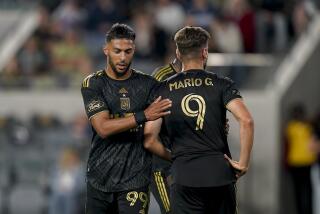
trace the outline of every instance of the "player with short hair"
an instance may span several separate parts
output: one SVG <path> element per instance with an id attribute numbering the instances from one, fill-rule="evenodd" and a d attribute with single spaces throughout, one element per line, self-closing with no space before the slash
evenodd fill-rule
<path id="1" fill-rule="evenodd" d="M 175 214 L 186 213 L 199 214 L 208 213 L 235 214 L 236 210 L 235 181 L 247 172 L 253 143 L 253 120 L 239 93 L 232 80 L 219 77 L 213 73 L 205 71 L 208 54 L 208 41 L 210 37 L 209 33 L 200 27 L 184 27 L 176 33 L 175 37 L 177 58 L 182 62 L 182 71 L 162 83 L 158 93 L 162 96 L 172 100 L 171 114 L 158 120 L 146 123 L 145 132 L 145 142 L 146 148 L 153 149 L 162 125 L 167 130 L 171 146 L 173 163 L 171 169 L 173 177 L 173 184 L 171 188 L 171 212 Z M 226 110 L 230 111 L 240 124 L 240 161 L 232 161 L 225 132 Z"/>
<path id="2" fill-rule="evenodd" d="M 107 58 L 107 64 L 106 68 L 91 75 L 84 79 L 81 90 L 87 115 L 92 126 L 93 135 L 87 168 L 87 189 L 86 214 L 124 213 L 128 214 L 147 213 L 149 200 L 149 188 L 151 168 L 151 156 L 149 152 L 145 150 L 143 146 L 144 124 L 147 121 L 151 121 L 157 119 L 170 113 L 167 109 L 171 107 L 171 101 L 167 99 L 161 99 L 160 97 L 154 101 L 152 91 L 156 89 L 158 83 L 150 76 L 130 68 L 135 49 L 134 41 L 135 39 L 135 32 L 128 26 L 124 24 L 114 24 L 107 33 L 106 40 L 103 50 Z"/>

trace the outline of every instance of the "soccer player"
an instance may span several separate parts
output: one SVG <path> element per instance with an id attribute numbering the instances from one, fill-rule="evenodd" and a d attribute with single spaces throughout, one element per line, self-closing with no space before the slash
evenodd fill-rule
<path id="1" fill-rule="evenodd" d="M 134 42 L 135 38 L 135 33 L 130 27 L 124 24 L 116 24 L 106 33 L 106 41 L 103 51 L 107 58 L 107 64 L 106 68 L 91 75 L 84 79 L 81 90 L 87 115 L 92 126 L 93 136 L 87 167 L 87 187 L 86 214 L 124 213 L 128 214 L 147 213 L 149 200 L 148 195 L 151 170 L 151 155 L 143 148 L 144 122 L 157 119 L 170 113 L 167 109 L 171 107 L 171 100 L 158 98 L 153 102 L 152 92 L 159 83 L 150 76 L 136 71 L 130 67 L 135 48 Z"/>
<path id="2" fill-rule="evenodd" d="M 151 183 L 151 191 L 155 198 L 160 208 L 162 214 L 170 214 L 170 187 L 172 183 L 171 166 L 171 162 L 163 159 L 156 155 L 154 155 L 153 158 L 152 176 Z M 160 82 L 164 81 L 169 78 L 173 76 L 177 73 L 181 71 L 182 64 L 176 57 L 173 61 L 166 65 L 158 68 L 152 74 L 155 79 Z M 164 128 L 159 132 L 159 137 L 162 144 L 170 149 L 170 141 Z M 225 133 L 228 134 L 229 126 L 227 118 L 225 126 Z"/>
<path id="3" fill-rule="evenodd" d="M 171 114 L 158 120 L 146 123 L 145 132 L 145 147 L 151 150 L 158 141 L 158 136 L 162 123 L 167 131 L 171 145 L 173 162 L 172 166 L 173 182 L 171 189 L 171 212 L 175 214 L 186 213 L 198 214 L 211 213 L 236 214 L 236 207 L 235 184 L 236 180 L 247 172 L 249 165 L 250 155 L 253 143 L 253 120 L 232 80 L 219 77 L 215 74 L 204 70 L 208 56 L 208 41 L 210 37 L 209 33 L 200 27 L 185 27 L 176 33 L 175 37 L 177 58 L 182 62 L 182 71 L 162 83 L 159 94 L 172 100 Z M 230 111 L 240 124 L 240 157 L 239 161 L 232 160 L 225 132 L 226 110 Z"/>

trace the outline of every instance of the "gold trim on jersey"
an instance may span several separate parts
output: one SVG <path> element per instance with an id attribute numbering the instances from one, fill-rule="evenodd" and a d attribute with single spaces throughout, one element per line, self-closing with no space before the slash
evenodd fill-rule
<path id="1" fill-rule="evenodd" d="M 166 66 L 161 69 L 154 75 L 155 79 L 159 79 L 160 76 L 164 73 L 171 70 L 172 69 L 170 65 L 168 65 Z"/>
<path id="2" fill-rule="evenodd" d="M 168 68 L 168 70 L 166 70 L 159 75 L 157 75 L 159 76 L 155 79 L 159 81 L 163 80 L 163 77 L 167 75 L 167 74 L 172 72 L 171 68 Z"/>
<path id="3" fill-rule="evenodd" d="M 154 174 L 155 180 L 160 197 L 163 204 L 166 212 L 169 212 L 170 210 L 170 204 L 168 196 L 164 182 L 162 175 L 161 177 L 161 172 L 155 172 Z"/>
<path id="4" fill-rule="evenodd" d="M 90 75 L 86 77 L 83 81 L 82 87 L 89 87 L 89 82 L 91 77 L 95 75 L 94 74 L 90 74 Z"/>
<path id="5" fill-rule="evenodd" d="M 237 198 L 238 191 L 237 184 L 234 184 L 235 192 L 235 197 L 236 205 L 235 214 L 239 214 L 239 209 L 238 196 Z"/>
<path id="6" fill-rule="evenodd" d="M 101 71 L 98 71 L 94 73 L 89 75 L 83 80 L 82 87 L 89 87 L 90 79 L 91 77 L 96 76 L 102 76 L 104 74 L 104 70 L 99 70 Z"/>
<path id="7" fill-rule="evenodd" d="M 157 70 L 155 71 L 153 76 L 156 77 L 158 74 L 159 76 L 159 73 L 166 69 L 170 67 L 170 65 L 165 65 L 167 66 L 161 67 Z"/>
<path id="8" fill-rule="evenodd" d="M 162 81 L 163 80 L 168 78 L 164 78 L 165 76 L 172 73 L 177 73 L 173 70 L 168 70 L 170 71 L 166 72 L 157 79 L 158 81 Z"/>
<path id="9" fill-rule="evenodd" d="M 136 73 L 148 76 L 152 76 L 149 74 L 145 73 L 142 71 L 134 69 L 131 70 L 134 71 Z"/>
<path id="10" fill-rule="evenodd" d="M 107 110 L 103 110 L 101 111 L 100 111 L 92 115 L 88 118 L 89 121 L 95 116 L 103 112 L 110 112 Z"/>

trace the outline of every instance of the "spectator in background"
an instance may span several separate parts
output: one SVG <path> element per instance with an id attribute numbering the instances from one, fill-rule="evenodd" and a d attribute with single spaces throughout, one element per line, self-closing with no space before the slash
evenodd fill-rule
<path id="1" fill-rule="evenodd" d="M 61 156 L 56 167 L 55 168 L 52 173 L 51 180 L 51 192 L 49 204 L 49 214 L 75 214 L 79 213 L 79 210 L 83 210 L 83 207 L 79 206 L 79 197 L 83 192 L 85 187 L 85 183 L 83 178 L 83 174 L 84 170 L 81 166 L 78 154 L 75 150 L 70 148 L 65 148 L 62 152 Z"/>
<path id="2" fill-rule="evenodd" d="M 209 4 L 207 0 L 192 0 L 192 3 L 188 11 L 188 18 L 189 20 L 193 20 L 193 25 L 200 26 L 204 28 L 208 29 L 216 13 L 216 10 Z"/>
<path id="3" fill-rule="evenodd" d="M 312 7 L 312 3 L 308 1 L 300 1 L 299 3 L 298 1 L 294 7 L 292 16 L 293 23 L 293 27 L 295 35 L 298 36 L 303 33 L 306 29 L 311 19 L 311 12 L 309 8 Z"/>
<path id="4" fill-rule="evenodd" d="M 137 10 L 134 14 L 132 18 L 132 26 L 136 32 L 140 32 L 136 35 L 135 46 L 136 44 L 136 57 L 139 58 L 148 58 L 151 56 L 153 49 L 154 38 L 153 37 L 154 32 L 153 31 L 153 27 L 152 18 L 148 12 L 144 10 Z"/>
<path id="5" fill-rule="evenodd" d="M 154 25 L 154 19 L 148 11 L 149 10 L 141 9 L 135 11 L 132 16 L 132 25 L 135 31 L 140 33 L 136 35 L 135 45 L 136 43 L 136 56 L 137 60 L 144 60 L 144 64 L 146 59 L 149 60 L 155 60 L 158 62 L 162 62 L 163 59 L 167 52 L 168 46 L 168 34 L 162 29 Z"/>
<path id="6" fill-rule="evenodd" d="M 29 82 L 27 78 L 23 83 L 22 81 L 21 74 L 21 70 L 18 61 L 19 60 L 15 57 L 8 62 L 0 74 L 1 78 L 0 83 L 0 87 L 3 88 L 13 87 L 12 88 L 18 87 L 25 86 L 29 85 Z"/>
<path id="7" fill-rule="evenodd" d="M 312 190 L 311 183 L 310 170 L 312 165 L 316 159 L 316 155 L 310 149 L 310 144 L 312 132 L 312 128 L 310 123 L 306 119 L 306 115 L 304 105 L 298 104 L 292 107 L 291 112 L 290 118 L 286 128 L 285 133 L 287 145 L 287 157 L 286 157 L 288 169 L 292 177 L 294 187 L 295 201 L 297 212 L 299 214 L 312 214 Z"/>
<path id="8" fill-rule="evenodd" d="M 39 73 L 39 71 L 45 67 L 46 60 L 45 57 L 40 50 L 37 42 L 35 38 L 31 37 L 26 43 L 23 48 L 18 57 L 21 67 L 21 71 L 24 76 L 31 76 L 35 74 Z"/>
<path id="9" fill-rule="evenodd" d="M 214 36 L 214 44 L 213 46 L 216 51 L 223 53 L 242 53 L 243 51 L 242 36 L 239 27 L 235 23 L 228 19 L 223 14 L 219 13 L 216 17 L 211 23 L 210 28 L 211 31 Z M 239 88 L 246 78 L 247 72 L 246 68 L 242 66 L 235 65 L 231 66 L 227 75 L 231 77 L 236 83 Z"/>
<path id="10" fill-rule="evenodd" d="M 86 48 L 79 40 L 79 36 L 75 30 L 69 30 L 66 34 L 64 39 L 61 41 L 53 43 L 52 48 L 52 56 L 53 70 L 59 75 L 63 76 L 64 81 L 68 81 L 68 77 L 72 76 L 73 79 L 78 76 L 81 77 L 84 75 L 78 72 L 82 70 L 82 65 L 86 64 L 89 59 Z"/>
<path id="11" fill-rule="evenodd" d="M 255 14 L 253 10 L 251 8 L 247 0 L 228 0 L 226 3 L 225 7 L 226 15 L 238 25 L 241 32 L 243 44 L 244 46 L 244 52 L 249 53 L 255 52 L 256 33 L 255 26 Z"/>
<path id="12" fill-rule="evenodd" d="M 257 51 L 266 53 L 279 52 L 284 51 L 287 46 L 288 37 L 287 34 L 287 27 L 288 27 L 286 22 L 285 17 L 282 11 L 284 3 L 280 0 L 277 1 L 263 0 L 262 5 L 262 10 L 258 12 L 256 20 L 257 24 Z"/>
<path id="13" fill-rule="evenodd" d="M 210 29 L 212 33 L 213 36 L 214 34 L 214 46 L 213 44 L 214 49 L 218 51 L 218 52 L 227 53 L 240 53 L 243 51 L 242 36 L 239 27 L 233 22 L 226 18 L 223 14 L 220 14 L 216 16 L 216 17 L 210 24 Z"/>
<path id="14" fill-rule="evenodd" d="M 83 40 L 93 61 L 93 63 L 99 67 L 104 66 L 105 60 L 104 56 L 101 52 L 101 44 L 105 38 L 105 29 L 109 29 L 114 22 L 120 22 L 126 18 L 127 14 L 125 16 L 123 11 L 127 11 L 128 5 L 130 3 L 124 4 L 124 0 L 117 0 L 115 6 L 115 1 L 111 0 L 92 0 L 94 1 L 89 1 L 85 4 L 87 13 L 85 28 L 85 32 L 84 35 Z M 140 6 L 142 4 L 136 4 Z"/>
<path id="15" fill-rule="evenodd" d="M 124 17 L 121 17 L 117 10 L 113 0 L 95 0 L 90 6 L 88 11 L 87 22 L 87 29 L 90 31 L 96 31 L 100 33 L 105 34 L 105 29 L 109 29 L 113 23 L 122 21 Z"/>
<path id="16" fill-rule="evenodd" d="M 171 0 L 157 0 L 155 4 L 154 10 L 153 10 L 155 21 L 156 26 L 163 29 L 168 35 L 172 35 L 183 25 L 185 18 L 185 12 L 183 8 L 180 4 L 178 4 Z"/>
<path id="17" fill-rule="evenodd" d="M 86 15 L 83 9 L 79 7 L 77 0 L 66 0 L 57 8 L 54 14 L 54 18 L 58 21 L 61 26 L 64 33 L 70 29 L 81 28 L 84 23 L 85 17 Z"/>

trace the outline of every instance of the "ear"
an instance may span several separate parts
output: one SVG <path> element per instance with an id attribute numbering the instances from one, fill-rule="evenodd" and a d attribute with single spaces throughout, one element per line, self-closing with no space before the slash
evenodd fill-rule
<path id="1" fill-rule="evenodd" d="M 181 62 L 182 60 L 181 59 L 181 55 L 177 47 L 176 50 L 176 55 L 179 61 Z"/>
<path id="2" fill-rule="evenodd" d="M 105 44 L 102 49 L 103 49 L 104 54 L 107 56 L 108 56 L 108 51 L 109 53 L 108 48 L 108 46 L 109 45 Z"/>
<path id="3" fill-rule="evenodd" d="M 209 58 L 208 57 L 208 48 L 203 48 L 202 51 L 202 57 L 205 59 Z"/>

